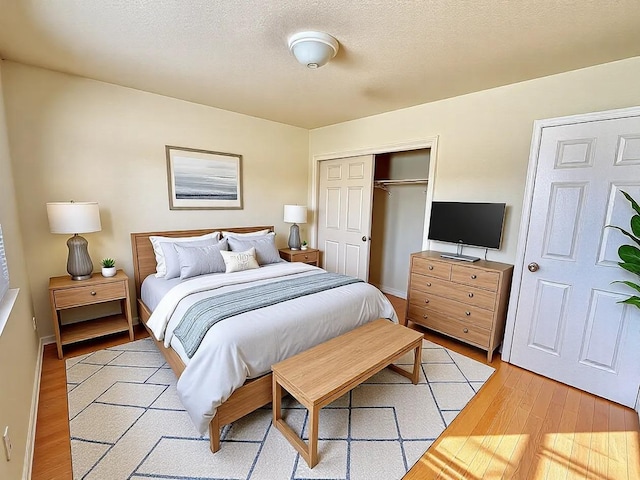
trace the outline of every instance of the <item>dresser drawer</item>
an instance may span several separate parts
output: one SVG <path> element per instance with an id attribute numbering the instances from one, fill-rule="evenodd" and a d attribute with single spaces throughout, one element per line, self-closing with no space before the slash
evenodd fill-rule
<path id="1" fill-rule="evenodd" d="M 474 268 L 452 265 L 451 279 L 452 281 L 493 291 L 497 291 L 499 279 L 499 273 L 495 272 L 490 272 Z"/>
<path id="2" fill-rule="evenodd" d="M 58 309 L 68 308 L 76 306 L 102 302 L 124 298 L 126 297 L 125 288 L 125 282 L 119 281 L 105 284 L 56 290 L 53 292 L 55 307 Z"/>
<path id="3" fill-rule="evenodd" d="M 290 262 L 297 262 L 310 263 L 318 261 L 318 251 L 309 252 L 303 251 L 299 251 L 301 252 L 292 253 Z"/>
<path id="4" fill-rule="evenodd" d="M 461 321 L 470 322 L 480 328 L 491 330 L 493 322 L 493 312 L 453 300 L 423 292 L 415 291 L 410 296 L 410 303 L 419 306 L 424 307 Z"/>
<path id="5" fill-rule="evenodd" d="M 430 309 L 414 305 L 409 305 L 409 319 L 421 325 L 451 336 L 466 342 L 472 343 L 483 348 L 488 348 L 490 341 L 490 332 L 470 323 L 450 318 L 443 314 Z"/>
<path id="6" fill-rule="evenodd" d="M 430 259 L 417 257 L 412 257 L 412 272 L 419 274 L 424 275 L 446 279 L 449 280 L 451 273 L 451 265 L 445 263 L 434 261 Z"/>
<path id="7" fill-rule="evenodd" d="M 493 311 L 495 307 L 496 293 L 490 291 L 451 282 L 435 278 L 412 274 L 411 277 L 411 285 L 412 291 L 409 296 L 413 296 L 413 291 L 420 291 L 437 295 L 455 300 L 466 304 Z"/>

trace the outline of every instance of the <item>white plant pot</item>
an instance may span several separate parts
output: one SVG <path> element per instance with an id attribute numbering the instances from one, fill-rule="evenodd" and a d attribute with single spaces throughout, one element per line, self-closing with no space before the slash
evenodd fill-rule
<path id="1" fill-rule="evenodd" d="M 301 246 L 301 248 L 299 249 L 303 250 L 307 250 L 308 246 Z"/>
<path id="2" fill-rule="evenodd" d="M 102 276 L 105 277 L 112 277 L 116 275 L 117 271 L 116 267 L 115 266 L 113 267 L 102 267 Z"/>

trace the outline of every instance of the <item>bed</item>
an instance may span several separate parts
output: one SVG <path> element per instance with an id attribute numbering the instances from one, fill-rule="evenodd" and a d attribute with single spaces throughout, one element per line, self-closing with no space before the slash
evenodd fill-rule
<path id="1" fill-rule="evenodd" d="M 220 449 L 220 429 L 272 401 L 272 379 L 270 365 L 321 342 L 381 317 L 397 322 L 397 317 L 389 301 L 374 287 L 363 282 L 347 284 L 318 293 L 288 300 L 253 311 L 239 314 L 216 324 L 206 333 L 199 348 L 188 357 L 188 344 L 174 334 L 181 314 L 197 301 L 203 302 L 210 287 L 218 297 L 233 298 L 243 291 L 257 292 L 259 288 L 276 290 L 277 282 L 317 279 L 323 271 L 317 267 L 304 264 L 275 263 L 250 271 L 203 275 L 183 281 L 155 279 L 156 257 L 150 237 L 198 237 L 220 231 L 232 234 L 245 234 L 263 231 L 273 232 L 272 226 L 225 228 L 137 233 L 131 234 L 137 307 L 141 321 L 179 379 L 178 390 L 185 407 L 201 433 L 209 432 L 211 451 L 215 453 Z M 149 295 L 148 285 L 162 284 L 157 299 Z M 220 351 L 232 350 L 231 345 L 240 350 L 228 354 L 229 360 L 220 361 Z M 245 358 L 247 350 L 256 351 L 256 358 Z M 249 341 L 261 348 L 247 348 L 242 341 Z M 242 339 L 228 337 L 234 329 Z M 225 370 L 230 370 L 228 385 Z"/>

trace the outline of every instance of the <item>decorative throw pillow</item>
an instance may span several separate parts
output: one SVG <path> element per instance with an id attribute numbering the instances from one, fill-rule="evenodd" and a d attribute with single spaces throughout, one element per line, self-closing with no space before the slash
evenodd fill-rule
<path id="1" fill-rule="evenodd" d="M 225 262 L 221 254 L 222 251 L 227 251 L 228 247 L 225 239 L 214 245 L 199 246 L 195 246 L 180 244 L 173 244 L 179 259 L 180 269 L 180 278 L 184 279 L 200 275 L 212 273 L 221 273 L 225 272 L 226 268 Z"/>
<path id="2" fill-rule="evenodd" d="M 256 261 L 255 254 L 255 249 L 253 247 L 246 251 L 239 252 L 219 251 L 223 258 L 226 268 L 225 272 L 230 273 L 259 268 L 258 262 Z"/>
<path id="3" fill-rule="evenodd" d="M 263 265 L 281 262 L 278 250 L 275 245 L 275 233 L 271 233 L 256 237 L 228 237 L 229 246 L 231 251 L 245 251 L 252 247 L 255 248 L 257 261 L 259 265 Z"/>
<path id="4" fill-rule="evenodd" d="M 220 237 L 220 232 L 213 232 L 202 236 L 188 237 L 180 237 L 176 238 L 172 237 L 156 236 L 150 236 L 149 239 L 152 244 L 156 261 L 156 277 L 163 278 L 166 274 L 165 258 L 160 243 L 164 242 L 175 243 L 191 242 L 206 239 L 215 238 L 217 241 Z"/>
<path id="5" fill-rule="evenodd" d="M 161 242 L 160 245 L 164 255 L 165 273 L 164 278 L 169 279 L 176 278 L 181 276 L 181 266 L 176 247 L 178 245 L 192 247 L 202 247 L 206 246 L 217 245 L 220 241 L 216 238 L 208 238 L 201 240 L 197 240 L 190 242 L 182 242 L 178 243 L 172 242 Z M 228 250 L 228 246 L 225 244 L 224 250 Z M 220 260 L 222 263 L 222 259 L 220 256 Z"/>
<path id="6" fill-rule="evenodd" d="M 223 238 L 224 237 L 251 237 L 265 235 L 269 233 L 269 229 L 264 229 L 258 231 L 246 233 L 239 233 L 226 231 L 222 231 Z"/>

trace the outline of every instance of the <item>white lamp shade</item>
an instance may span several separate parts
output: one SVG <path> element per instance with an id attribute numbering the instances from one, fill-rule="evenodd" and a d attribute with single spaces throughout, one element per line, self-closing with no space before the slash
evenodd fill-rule
<path id="1" fill-rule="evenodd" d="M 284 205 L 284 222 L 289 223 L 294 223 L 298 224 L 307 222 L 307 207 L 298 205 Z"/>
<path id="2" fill-rule="evenodd" d="M 339 47 L 339 43 L 334 37 L 322 32 L 307 31 L 295 34 L 290 37 L 288 43 L 291 51 L 299 63 L 313 69 L 323 66 L 337 54 Z"/>
<path id="3" fill-rule="evenodd" d="M 51 233 L 64 234 L 76 234 L 96 232 L 101 230 L 101 224 L 99 212 L 99 207 L 97 202 L 51 202 L 46 204 L 49 223 Z"/>

